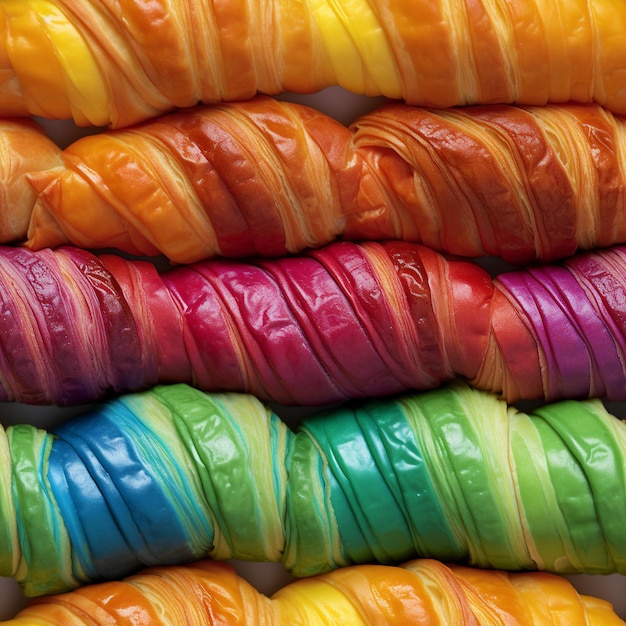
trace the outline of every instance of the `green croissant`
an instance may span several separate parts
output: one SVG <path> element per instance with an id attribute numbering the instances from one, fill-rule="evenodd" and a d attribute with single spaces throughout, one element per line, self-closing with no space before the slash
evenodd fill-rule
<path id="1" fill-rule="evenodd" d="M 544 570 L 559 573 L 626 573 L 626 424 L 609 414 L 598 400 L 558 402 L 524 414 L 493 395 L 458 382 L 426 393 L 347 404 L 304 420 L 295 432 L 254 396 L 231 393 L 209 395 L 185 385 L 162 386 L 114 399 L 48 433 L 26 425 L 9 426 L 0 436 L 0 457 L 4 476 L 0 482 L 0 576 L 14 576 L 30 596 L 70 589 L 94 580 L 119 578 L 146 565 L 181 563 L 202 558 L 280 561 L 296 576 L 307 576 L 355 563 L 397 563 L 417 556 L 505 570 Z"/>

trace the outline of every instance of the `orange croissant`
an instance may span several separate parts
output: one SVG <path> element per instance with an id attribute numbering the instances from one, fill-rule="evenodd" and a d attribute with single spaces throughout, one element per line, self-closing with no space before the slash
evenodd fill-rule
<path id="1" fill-rule="evenodd" d="M 267 3 L 239 0 L 212 2 L 201 0 L 139 2 L 132 0 L 10 0 L 0 4 L 0 115 L 31 114 L 56 118 L 74 118 L 79 124 L 123 126 L 177 108 L 213 101 L 246 99 L 258 93 L 275 94 L 285 91 L 309 93 L 334 84 L 356 93 L 404 99 L 409 103 L 435 107 L 487 103 L 599 102 L 615 112 L 626 113 L 626 4 L 621 0 L 359 0 L 328 2 L 324 0 L 274 0 Z"/>
<path id="2" fill-rule="evenodd" d="M 152 568 L 120 582 L 100 583 L 61 595 L 37 598 L 14 619 L 4 622 L 8 626 L 68 626 L 127 625 L 140 626 L 227 625 L 292 626 L 349 624 L 354 626 L 379 624 L 405 626 L 413 624 L 524 626 L 559 624 L 570 626 L 611 626 L 624 624 L 607 601 L 580 595 L 568 581 L 553 574 L 541 573 L 507 573 L 495 570 L 481 570 L 458 566 L 447 566 L 435 560 L 414 560 L 400 567 L 376 565 L 351 566 L 326 574 L 289 583 L 270 598 L 259 593 L 226 563 L 205 561 L 184 566 Z"/>
<path id="3" fill-rule="evenodd" d="M 311 108 L 261 96 L 246 102 L 192 108 L 132 128 L 82 137 L 63 151 L 63 165 L 28 177 L 38 192 L 27 243 L 33 249 L 68 243 L 87 248 L 115 247 L 135 255 L 164 254 L 175 262 L 188 263 L 215 256 L 276 256 L 322 246 L 338 238 L 357 240 L 397 239 L 423 243 L 440 251 L 469 256 L 495 255 L 515 263 L 556 260 L 579 250 L 626 242 L 626 121 L 596 105 L 525 107 L 502 105 L 430 110 L 390 103 L 362 116 L 349 128 Z"/>
<path id="4" fill-rule="evenodd" d="M 61 166 L 61 150 L 44 132 L 43 128 L 29 120 L 23 119 L 2 119 L 0 123 L 0 242 L 11 242 L 25 238 L 36 195 L 35 191 L 29 183 L 26 176 L 40 169 L 47 169 Z"/>

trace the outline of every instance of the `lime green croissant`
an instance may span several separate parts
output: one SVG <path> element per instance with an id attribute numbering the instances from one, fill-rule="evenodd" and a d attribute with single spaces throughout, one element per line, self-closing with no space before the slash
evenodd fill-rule
<path id="1" fill-rule="evenodd" d="M 280 561 L 297 576 L 307 576 L 355 563 L 397 563 L 417 556 L 507 570 L 538 569 L 562 573 L 626 573 L 626 424 L 607 413 L 600 401 L 562 401 L 525 414 L 487 393 L 458 382 L 426 393 L 344 405 L 304 420 L 295 432 L 253 396 L 231 393 L 209 395 L 185 385 L 162 386 L 114 399 L 48 433 L 26 425 L 9 426 L 0 438 L 3 479 L 0 484 L 0 575 L 14 576 L 31 596 L 70 589 L 91 581 L 118 578 L 147 565 L 180 563 L 202 558 Z"/>

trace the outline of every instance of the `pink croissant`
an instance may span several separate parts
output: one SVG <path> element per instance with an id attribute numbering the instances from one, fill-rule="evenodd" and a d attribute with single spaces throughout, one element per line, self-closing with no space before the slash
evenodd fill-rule
<path id="1" fill-rule="evenodd" d="M 481 266 L 464 260 L 449 260 L 422 245 L 397 242 L 345 243 L 337 243 L 301 256 L 251 262 L 218 260 L 201 262 L 158 273 L 153 264 L 68 247 L 37 252 L 8 247 L 0 251 L 0 400 L 68 404 L 92 401 L 113 390 L 134 390 L 162 382 L 187 382 L 205 390 L 239 390 L 285 404 L 317 405 L 353 397 L 380 396 L 408 389 L 429 389 L 458 375 L 483 389 L 499 392 L 507 399 L 600 396 L 615 400 L 626 400 L 626 246 L 580 255 L 558 264 L 503 273 L 494 279 Z"/>

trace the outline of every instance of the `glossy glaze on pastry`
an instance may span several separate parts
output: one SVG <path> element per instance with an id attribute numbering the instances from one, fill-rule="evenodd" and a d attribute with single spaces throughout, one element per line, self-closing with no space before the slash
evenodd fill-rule
<path id="1" fill-rule="evenodd" d="M 0 243 L 23 242 L 26 236 L 37 194 L 27 177 L 40 170 L 48 171 L 57 167 L 62 167 L 61 150 L 45 133 L 43 128 L 32 120 L 2 118 L 0 122 Z"/>
<path id="2" fill-rule="evenodd" d="M 123 581 L 98 584 L 62 595 L 37 599 L 14 619 L 2 622 L 8 626 L 149 626 L 257 625 L 262 626 L 333 626 L 337 624 L 366 625 L 450 624 L 528 626 L 549 624 L 566 624 L 570 626 L 618 626 L 624 624 L 607 601 L 581 594 L 565 579 L 546 573 L 508 573 L 449 566 L 433 560 L 413 560 L 400 567 L 373 565 L 353 566 L 314 578 L 292 582 L 270 597 L 260 594 L 227 564 L 204 561 L 185 566 L 148 569 Z"/>
<path id="3" fill-rule="evenodd" d="M 524 414 L 495 397 L 458 381 L 438 390 L 328 409 L 304 421 L 294 433 L 262 402 L 247 394 L 206 394 L 186 385 L 161 386 L 106 402 L 48 433 L 28 425 L 11 426 L 1 433 L 2 465 L 0 575 L 14 576 L 30 596 L 63 591 L 94 581 L 119 578 L 148 565 L 182 563 L 203 558 L 282 562 L 295 576 L 304 577 L 356 563 L 398 563 L 417 556 L 505 570 L 541 570 L 559 573 L 626 573 L 626 539 L 622 530 L 626 508 L 626 424 L 609 414 L 599 401 L 561 401 Z"/>
<path id="4" fill-rule="evenodd" d="M 428 389 L 459 375 L 478 387 L 503 394 L 507 400 L 597 397 L 624 401 L 626 392 L 625 270 L 626 248 L 620 247 L 577 255 L 562 262 L 501 273 L 494 278 L 475 262 L 448 259 L 422 245 L 394 242 L 336 243 L 303 255 L 256 261 L 205 261 L 158 272 L 152 263 L 72 248 L 34 252 L 19 248 L 0 249 L 0 400 L 42 404 L 79 404 L 95 400 L 112 391 L 136 390 L 161 382 L 188 382 L 204 390 L 244 391 L 284 404 L 320 405 L 351 398 L 387 395 L 411 389 Z"/>
<path id="5" fill-rule="evenodd" d="M 268 3 L 240 0 L 210 3 L 205 0 L 138 2 L 130 0 L 10 0 L 1 4 L 0 115 L 32 114 L 46 117 L 75 119 L 79 124 L 124 126 L 175 108 L 253 97 L 257 92 L 273 95 L 284 91 L 310 93 L 334 84 L 365 95 L 382 95 L 414 104 L 438 107 L 492 103 L 598 102 L 616 113 L 626 113 L 626 9 L 622 0 L 485 0 L 479 1 L 389 0 L 340 2 L 277 0 Z"/>
<path id="6" fill-rule="evenodd" d="M 176 263 L 189 263 L 212 257 L 279 256 L 325 245 L 336 239 L 365 240 L 395 239 L 422 243 L 440 251 L 467 256 L 498 256 L 512 263 L 551 261 L 588 249 L 626 242 L 626 130 L 623 119 L 595 105 L 556 105 L 540 107 L 489 106 L 431 110 L 390 103 L 358 118 L 349 128 L 311 108 L 260 96 L 247 102 L 193 108 L 124 130 L 107 132 L 78 139 L 62 152 L 63 165 L 34 173 L 28 177 L 37 193 L 30 225 L 27 245 L 34 249 L 68 243 L 87 248 L 117 248 L 135 255 L 163 254 Z"/>

